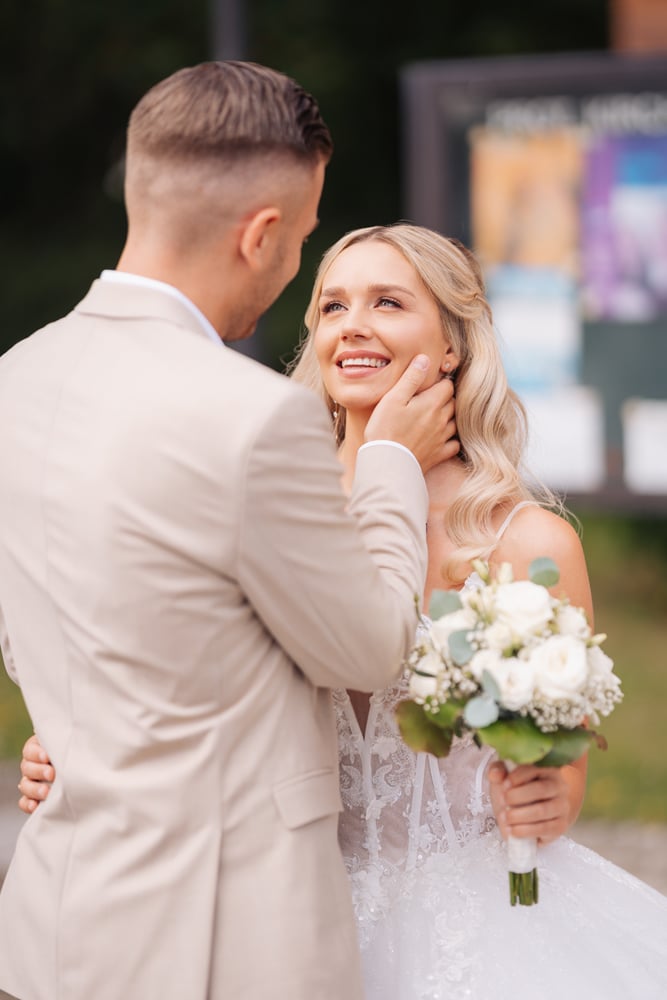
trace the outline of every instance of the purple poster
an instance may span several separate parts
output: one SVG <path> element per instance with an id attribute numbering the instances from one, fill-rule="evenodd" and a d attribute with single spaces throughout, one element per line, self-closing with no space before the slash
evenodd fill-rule
<path id="1" fill-rule="evenodd" d="M 643 322 L 667 313 L 667 135 L 598 136 L 593 138 L 586 154 L 582 197 L 583 301 L 587 318 Z"/>

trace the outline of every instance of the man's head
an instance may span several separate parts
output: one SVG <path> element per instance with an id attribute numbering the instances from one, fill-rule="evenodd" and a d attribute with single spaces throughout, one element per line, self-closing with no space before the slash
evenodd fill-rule
<path id="1" fill-rule="evenodd" d="M 316 223 L 324 169 L 332 153 L 332 139 L 313 98 L 294 81 L 280 73 L 250 62 L 209 62 L 178 71 L 152 88 L 140 101 L 131 115 L 128 131 L 126 178 L 126 201 L 129 225 L 128 242 L 120 266 L 172 282 L 196 300 L 191 286 L 196 284 L 192 270 L 206 260 L 207 281 L 219 266 L 219 282 L 229 280 L 234 270 L 235 295 L 223 294 L 225 315 L 223 335 L 231 339 L 248 335 L 256 321 L 298 271 L 302 243 Z M 216 311 L 212 293 L 207 314 Z M 208 316 L 220 330 L 218 316 Z"/>

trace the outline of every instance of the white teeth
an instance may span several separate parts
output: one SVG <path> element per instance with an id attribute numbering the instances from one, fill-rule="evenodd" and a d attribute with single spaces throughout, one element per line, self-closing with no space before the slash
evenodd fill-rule
<path id="1" fill-rule="evenodd" d="M 388 360 L 379 358 L 360 357 L 356 358 L 348 358 L 344 359 L 339 363 L 342 368 L 351 367 L 365 367 L 380 368 L 385 366 L 389 363 Z"/>

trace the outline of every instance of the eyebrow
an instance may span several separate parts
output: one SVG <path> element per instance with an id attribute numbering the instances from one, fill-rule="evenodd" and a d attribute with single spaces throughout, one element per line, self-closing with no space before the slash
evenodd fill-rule
<path id="1" fill-rule="evenodd" d="M 414 299 L 415 295 L 411 290 L 403 286 L 395 284 L 373 284 L 368 286 L 368 291 L 377 294 L 388 294 L 398 292 L 409 296 Z M 342 287 L 337 286 L 323 289 L 321 293 L 321 297 L 337 297 L 345 294 L 346 290 Z"/>

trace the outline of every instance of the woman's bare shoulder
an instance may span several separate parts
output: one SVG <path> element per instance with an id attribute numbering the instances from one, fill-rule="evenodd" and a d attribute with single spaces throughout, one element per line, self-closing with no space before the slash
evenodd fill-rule
<path id="1" fill-rule="evenodd" d="M 592 612 L 589 582 L 582 542 L 576 529 L 566 518 L 550 510 L 535 505 L 520 509 L 512 520 L 495 551 L 493 557 L 493 563 L 510 562 L 516 579 L 527 578 L 531 562 L 538 557 L 550 557 L 560 570 L 560 583 L 553 589 L 557 596 L 567 595 L 575 605 L 585 607 L 588 613 Z"/>
<path id="2" fill-rule="evenodd" d="M 496 552 L 496 557 L 506 558 L 501 554 L 506 551 L 513 552 L 517 555 L 522 554 L 531 559 L 543 555 L 556 559 L 558 555 L 569 555 L 582 550 L 581 541 L 576 529 L 564 516 L 536 504 L 531 504 L 518 511 L 511 521 L 499 543 Z"/>
<path id="3" fill-rule="evenodd" d="M 583 557 L 583 551 L 580 538 L 572 524 L 559 514 L 535 504 L 517 511 L 498 544 L 493 556 L 493 562 L 510 562 L 514 566 L 515 576 L 525 576 L 532 561 L 542 556 L 548 556 L 558 564 Z"/>

